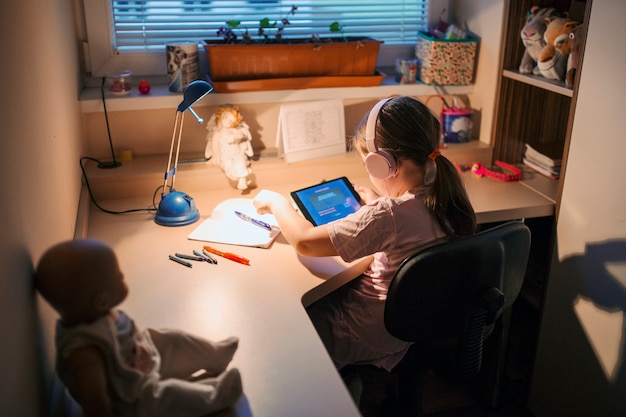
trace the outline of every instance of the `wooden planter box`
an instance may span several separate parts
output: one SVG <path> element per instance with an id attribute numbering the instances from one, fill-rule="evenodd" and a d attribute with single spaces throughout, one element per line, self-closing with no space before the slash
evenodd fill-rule
<path id="1" fill-rule="evenodd" d="M 369 76 L 382 80 L 381 76 L 376 74 L 376 62 L 381 41 L 371 38 L 349 38 L 345 40 L 338 38 L 331 41 L 323 40 L 318 44 L 314 44 L 307 40 L 289 40 L 289 44 L 226 44 L 215 41 L 205 41 L 204 46 L 208 56 L 209 68 L 209 76 L 219 92 L 220 82 L 227 82 L 230 86 L 234 82 L 256 80 L 273 80 L 287 78 L 300 78 L 322 77 L 334 80 L 355 76 L 368 80 Z"/>

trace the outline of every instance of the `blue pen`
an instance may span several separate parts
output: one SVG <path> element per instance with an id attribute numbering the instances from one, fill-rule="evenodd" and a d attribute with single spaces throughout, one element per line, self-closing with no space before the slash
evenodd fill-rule
<path id="1" fill-rule="evenodd" d="M 273 227 L 269 224 L 257 219 L 252 218 L 238 211 L 235 211 L 235 214 L 242 219 L 256 225 L 269 231 L 271 231 Z"/>

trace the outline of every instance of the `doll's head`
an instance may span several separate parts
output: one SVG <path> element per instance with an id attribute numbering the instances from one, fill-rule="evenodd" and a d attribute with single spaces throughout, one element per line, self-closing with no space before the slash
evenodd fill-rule
<path id="1" fill-rule="evenodd" d="M 84 323 L 90 323 L 108 313 L 110 309 L 119 304 L 126 298 L 128 290 L 118 265 L 117 259 L 112 249 L 103 243 L 92 239 L 82 239 L 63 242 L 52 247 L 46 251 L 39 262 L 35 276 L 35 286 L 40 293 L 61 316 L 61 320 L 66 326 L 70 326 Z"/>
<path id="2" fill-rule="evenodd" d="M 217 112 L 215 121 L 217 125 L 229 128 L 239 126 L 243 119 L 243 115 L 239 111 L 238 106 L 229 104 L 225 104 L 219 108 Z"/>

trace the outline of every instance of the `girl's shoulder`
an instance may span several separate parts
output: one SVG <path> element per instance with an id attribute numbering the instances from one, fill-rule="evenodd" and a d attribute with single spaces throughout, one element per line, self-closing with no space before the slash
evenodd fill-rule
<path id="1" fill-rule="evenodd" d="M 382 196 L 378 199 L 374 201 L 383 206 L 391 207 L 409 204 L 408 205 L 414 204 L 423 205 L 424 197 L 426 197 L 427 191 L 427 187 L 422 186 L 408 190 L 399 196 L 395 197 Z"/>

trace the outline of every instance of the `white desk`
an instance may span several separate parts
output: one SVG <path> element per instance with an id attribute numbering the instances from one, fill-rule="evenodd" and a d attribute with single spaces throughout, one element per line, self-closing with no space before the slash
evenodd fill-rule
<path id="1" fill-rule="evenodd" d="M 221 339 L 232 335 L 240 337 L 240 345 L 232 364 L 241 370 L 244 387 L 244 396 L 235 410 L 235 415 L 260 417 L 359 416 L 358 412 L 302 307 L 359 273 L 366 262 L 358 263 L 339 276 L 327 280 L 328 276 L 345 269 L 346 265 L 331 258 L 326 260 L 327 271 L 318 277 L 306 267 L 310 259 L 301 260 L 281 235 L 270 249 L 211 245 L 229 250 L 250 259 L 252 265 L 248 266 L 220 258 L 217 266 L 198 262 L 191 269 L 168 260 L 168 255 L 177 252 L 189 253 L 202 247 L 202 242 L 190 241 L 185 237 L 199 224 L 169 228 L 156 225 L 151 214 L 129 214 L 117 216 L 103 213 L 92 206 L 84 235 L 104 241 L 115 249 L 130 289 L 129 298 L 120 306 L 142 327 L 174 327 L 212 339 Z M 554 213 L 554 203 L 519 183 L 500 183 L 486 178 L 478 179 L 467 173 L 463 175 L 480 222 L 500 221 L 509 219 L 550 215 Z M 281 161 L 253 163 L 259 188 L 269 188 L 284 193 L 322 179 L 345 175 L 355 182 L 368 181 L 360 159 L 350 155 L 288 165 Z M 225 181 L 216 167 L 180 169 L 176 187 L 193 195 L 203 218 L 223 199 L 242 196 L 239 191 L 224 186 Z M 149 197 L 108 199 L 98 202 L 108 209 L 117 210 L 149 206 L 152 192 L 163 181 L 156 179 L 146 193 Z M 113 175 L 124 176 L 124 170 L 133 171 L 133 160 Z M 143 176 L 138 182 L 142 184 L 147 180 Z"/>

